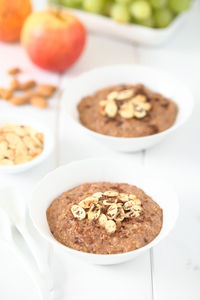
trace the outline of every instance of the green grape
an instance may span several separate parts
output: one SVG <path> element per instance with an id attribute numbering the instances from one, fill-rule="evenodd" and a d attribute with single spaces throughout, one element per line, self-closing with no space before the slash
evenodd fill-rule
<path id="1" fill-rule="evenodd" d="M 110 16 L 111 10 L 113 3 L 113 1 L 111 0 L 107 0 L 104 7 L 103 14 L 107 16 Z"/>
<path id="2" fill-rule="evenodd" d="M 157 9 L 165 7 L 167 3 L 167 0 L 150 0 L 150 3 L 153 8 Z"/>
<path id="3" fill-rule="evenodd" d="M 74 8 L 79 8 L 81 6 L 82 2 L 82 0 L 60 0 L 60 4 L 62 4 L 62 5 Z"/>
<path id="4" fill-rule="evenodd" d="M 178 13 L 182 12 L 189 9 L 190 5 L 190 2 L 192 1 L 188 0 L 168 0 L 168 6 L 173 12 Z"/>
<path id="5" fill-rule="evenodd" d="M 164 9 L 159 9 L 155 11 L 154 16 L 155 26 L 159 28 L 163 28 L 168 26 L 171 22 L 173 19 L 173 13 L 167 8 L 162 8 Z"/>
<path id="6" fill-rule="evenodd" d="M 110 15 L 116 22 L 123 23 L 128 23 L 130 20 L 130 15 L 128 7 L 125 5 L 119 4 L 117 3 L 112 6 Z"/>
<path id="7" fill-rule="evenodd" d="M 131 0 L 115 0 L 116 3 L 117 1 L 117 3 L 126 5 L 131 3 Z"/>
<path id="8" fill-rule="evenodd" d="M 104 0 L 83 0 L 83 8 L 87 11 L 93 13 L 101 14 L 103 11 L 104 6 L 105 2 Z"/>
<path id="9" fill-rule="evenodd" d="M 150 18 L 138 21 L 135 22 L 139 25 L 141 25 L 147 27 L 151 27 L 151 28 L 155 26 L 155 23 L 152 17 L 150 17 Z"/>
<path id="10" fill-rule="evenodd" d="M 147 1 L 143 0 L 137 0 L 132 3 L 130 7 L 130 11 L 133 18 L 137 20 L 142 20 L 147 19 L 151 16 L 152 12 L 150 4 Z"/>

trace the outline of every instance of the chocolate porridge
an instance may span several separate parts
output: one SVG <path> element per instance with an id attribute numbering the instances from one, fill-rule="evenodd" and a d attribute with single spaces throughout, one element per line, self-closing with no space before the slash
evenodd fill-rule
<path id="1" fill-rule="evenodd" d="M 100 90 L 93 94 L 82 99 L 78 105 L 78 109 L 80 121 L 84 126 L 91 130 L 105 135 L 119 137 L 139 137 L 152 135 L 164 131 L 173 125 L 176 119 L 178 110 L 177 105 L 172 100 L 167 98 L 162 95 L 150 90 L 142 84 L 132 85 L 125 84 L 127 85 L 119 85 L 110 87 Z"/>
<path id="2" fill-rule="evenodd" d="M 161 231 L 163 220 L 163 215 L 162 210 L 159 205 L 152 200 L 144 191 L 135 186 L 124 183 L 95 182 L 82 184 L 70 190 L 63 193 L 53 201 L 47 211 L 47 220 L 51 231 L 56 240 L 68 247 L 81 251 L 99 254 L 111 254 L 127 252 L 143 247 L 152 241 Z"/>

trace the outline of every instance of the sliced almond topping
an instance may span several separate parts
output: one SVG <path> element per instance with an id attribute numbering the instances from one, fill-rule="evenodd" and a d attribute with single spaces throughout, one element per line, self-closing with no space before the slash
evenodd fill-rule
<path id="1" fill-rule="evenodd" d="M 77 205 L 73 205 L 71 209 L 71 211 L 74 217 L 80 220 L 83 220 L 86 216 L 85 210 L 81 207 Z"/>
<path id="2" fill-rule="evenodd" d="M 138 105 L 134 107 L 136 108 L 135 109 L 134 116 L 138 119 L 144 118 L 146 115 L 147 114 L 145 110 L 143 109 Z"/>
<path id="3" fill-rule="evenodd" d="M 125 216 L 124 209 L 121 207 L 117 207 L 117 213 L 114 219 L 115 219 L 116 222 L 122 222 L 124 220 Z"/>
<path id="4" fill-rule="evenodd" d="M 101 192 L 97 192 L 93 194 L 92 197 L 94 197 L 100 199 L 102 197 L 103 193 Z"/>
<path id="5" fill-rule="evenodd" d="M 116 116 L 118 109 L 116 103 L 114 101 L 111 101 L 107 102 L 107 103 L 105 107 L 105 112 L 108 116 L 112 118 Z"/>
<path id="6" fill-rule="evenodd" d="M 107 223 L 107 218 L 105 214 L 101 214 L 98 220 L 100 225 L 100 226 L 105 227 L 106 221 Z"/>
<path id="7" fill-rule="evenodd" d="M 135 217 L 135 211 L 133 210 L 128 210 L 130 211 L 126 211 L 125 216 L 126 218 L 130 218 Z"/>
<path id="8" fill-rule="evenodd" d="M 116 204 L 111 204 L 113 205 L 110 205 L 107 211 L 107 215 L 108 219 L 115 219 L 115 218 L 117 214 L 118 208 Z"/>
<path id="9" fill-rule="evenodd" d="M 95 220 L 97 220 L 99 217 L 101 212 L 100 205 L 96 204 L 93 204 L 88 212 L 88 218 L 90 221 Z"/>
<path id="10" fill-rule="evenodd" d="M 128 102 L 124 104 L 123 104 L 120 109 L 119 112 L 119 113 L 121 116 L 122 117 L 126 119 L 130 119 L 134 117 L 135 112 L 134 111 L 134 107 L 132 103 Z"/>
<path id="11" fill-rule="evenodd" d="M 129 198 L 128 194 L 122 193 L 120 193 L 118 197 L 119 200 L 123 202 L 127 202 L 129 199 Z"/>
<path id="12" fill-rule="evenodd" d="M 140 105 L 141 103 L 145 103 L 146 101 L 146 96 L 141 94 L 136 95 L 134 98 L 133 97 L 130 101 L 135 105 Z"/>
<path id="13" fill-rule="evenodd" d="M 135 200 L 136 198 L 137 197 L 133 194 L 129 194 L 128 197 L 130 200 Z"/>
<path id="14" fill-rule="evenodd" d="M 113 197 L 114 198 L 111 198 L 103 200 L 103 205 L 108 206 L 113 205 L 111 204 L 116 204 L 117 203 L 117 199 Z"/>
<path id="15" fill-rule="evenodd" d="M 152 107 L 152 105 L 148 102 L 144 103 L 141 103 L 139 106 L 146 111 L 149 111 Z"/>
<path id="16" fill-rule="evenodd" d="M 110 191 L 106 191 L 103 193 L 105 196 L 112 197 L 116 197 L 120 194 L 116 191 L 108 190 Z"/>
<path id="17" fill-rule="evenodd" d="M 117 98 L 119 93 L 116 91 L 114 91 L 112 92 L 107 95 L 107 99 L 111 101 L 116 99 Z"/>
<path id="18" fill-rule="evenodd" d="M 124 207 L 124 210 L 129 210 L 133 208 L 135 204 L 134 201 L 135 200 L 130 200 L 126 202 L 123 207 Z"/>
<path id="19" fill-rule="evenodd" d="M 137 205 L 141 205 L 141 200 L 137 198 L 135 200 L 134 198 L 134 203 Z"/>
<path id="20" fill-rule="evenodd" d="M 79 202 L 79 206 L 81 206 L 83 208 L 90 208 L 93 204 L 97 204 L 98 202 L 98 198 L 91 196 L 92 197 L 88 197 Z"/>
<path id="21" fill-rule="evenodd" d="M 103 100 L 99 102 L 99 111 L 102 116 L 105 116 L 106 114 L 105 109 L 105 105 L 106 107 L 107 101 L 105 100 Z"/>
<path id="22" fill-rule="evenodd" d="M 114 233 L 116 230 L 116 223 L 112 220 L 108 220 L 105 224 L 105 228 L 108 233 Z"/>
<path id="23" fill-rule="evenodd" d="M 131 98 L 134 94 L 134 90 L 132 89 L 128 89 L 118 92 L 118 94 L 116 98 L 116 100 L 125 100 Z"/>

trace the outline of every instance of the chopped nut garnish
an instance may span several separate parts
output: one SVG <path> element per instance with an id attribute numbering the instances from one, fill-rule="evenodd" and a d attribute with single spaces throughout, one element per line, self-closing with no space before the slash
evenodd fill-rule
<path id="1" fill-rule="evenodd" d="M 116 204 L 111 204 L 113 205 L 110 205 L 107 211 L 107 215 L 108 219 L 115 219 L 115 218 L 117 215 L 118 208 Z"/>
<path id="2" fill-rule="evenodd" d="M 98 198 L 91 196 L 92 197 L 88 197 L 79 202 L 79 205 L 84 208 L 90 208 L 93 204 L 97 204 L 98 202 Z"/>
<path id="3" fill-rule="evenodd" d="M 132 97 L 131 102 L 135 105 L 139 105 L 146 102 L 146 96 L 141 94 L 136 95 L 133 99 Z"/>
<path id="4" fill-rule="evenodd" d="M 74 217 L 80 220 L 83 220 L 84 219 L 86 215 L 85 210 L 81 207 L 77 205 L 73 205 L 71 209 L 72 213 Z"/>
<path id="5" fill-rule="evenodd" d="M 74 216 L 78 219 L 82 219 L 87 218 L 91 221 L 95 221 L 98 220 L 99 225 L 105 228 L 108 233 L 113 233 L 117 228 L 115 221 L 118 223 L 123 222 L 124 219 L 141 216 L 140 215 L 142 208 L 140 199 L 136 198 L 136 196 L 132 194 L 121 193 L 111 190 L 103 192 L 97 192 L 86 198 L 81 200 L 77 205 L 73 205 L 71 209 Z M 75 212 L 82 212 L 81 217 Z M 6 145 L 3 145 L 2 148 L 6 150 Z"/>
<path id="6" fill-rule="evenodd" d="M 97 220 L 99 217 L 101 212 L 100 205 L 96 204 L 93 204 L 89 210 L 88 213 L 88 219 L 91 220 Z"/>
<path id="7" fill-rule="evenodd" d="M 114 91 L 110 93 L 107 95 L 107 100 L 111 101 L 116 99 L 118 95 L 118 92 L 116 91 Z"/>
<path id="8" fill-rule="evenodd" d="M 105 228 L 108 233 L 114 233 L 116 230 L 116 223 L 112 220 L 108 220 L 105 224 Z"/>
<path id="9" fill-rule="evenodd" d="M 145 117 L 146 116 L 146 112 L 141 106 L 137 105 L 136 107 L 135 105 L 135 113 L 134 114 L 136 118 L 140 119 Z"/>
<path id="10" fill-rule="evenodd" d="M 132 89 L 124 89 L 126 90 L 119 91 L 115 91 L 111 92 L 107 95 L 107 99 L 101 100 L 99 103 L 99 111 L 102 116 L 107 116 L 111 118 L 115 118 L 118 113 L 122 118 L 126 119 L 130 119 L 134 118 L 141 119 L 145 117 L 152 106 L 151 105 L 147 100 L 146 96 L 141 94 L 139 94 L 134 97 L 135 91 Z"/>
<path id="11" fill-rule="evenodd" d="M 43 150 L 43 145 L 44 143 L 43 138 L 43 134 L 38 132 L 30 127 L 26 126 L 12 125 L 8 124 L 0 127 L 0 165 L 11 165 L 10 160 L 14 166 L 15 165 L 27 162 L 32 160 L 40 154 Z"/>
<path id="12" fill-rule="evenodd" d="M 123 202 L 125 202 L 129 200 L 129 195 L 124 193 L 120 193 L 118 197 L 120 201 L 121 200 Z"/>
<path id="13" fill-rule="evenodd" d="M 109 190 L 111 191 L 107 191 L 103 193 L 105 196 L 111 197 L 115 197 L 119 195 L 119 193 L 115 191 Z"/>
<path id="14" fill-rule="evenodd" d="M 104 228 L 107 221 L 107 218 L 105 214 L 101 214 L 98 220 L 101 227 L 102 225 Z"/>
<path id="15" fill-rule="evenodd" d="M 134 117 L 135 113 L 133 104 L 129 102 L 128 102 L 124 104 L 123 104 L 120 109 L 119 112 L 119 113 L 121 116 L 122 117 L 125 119 L 130 119 Z"/>
<path id="16" fill-rule="evenodd" d="M 117 110 L 117 106 L 115 102 L 114 101 L 110 101 L 108 102 L 107 103 L 105 107 L 105 111 L 106 115 L 107 115 L 112 118 L 116 116 L 118 108 Z"/>
<path id="17" fill-rule="evenodd" d="M 134 90 L 132 89 L 128 89 L 118 92 L 118 94 L 115 99 L 118 100 L 125 100 L 131 98 L 134 94 Z"/>

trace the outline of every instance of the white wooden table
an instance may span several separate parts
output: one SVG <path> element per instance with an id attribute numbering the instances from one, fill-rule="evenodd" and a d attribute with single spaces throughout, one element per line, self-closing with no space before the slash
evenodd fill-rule
<path id="1" fill-rule="evenodd" d="M 99 66 L 118 63 L 139 63 L 163 68 L 177 75 L 191 88 L 195 96 L 196 104 L 193 116 L 187 124 L 161 144 L 147 151 L 135 154 L 120 154 L 121 159 L 128 156 L 137 164 L 143 164 L 155 170 L 164 177 L 172 181 L 180 198 L 181 209 L 179 219 L 175 228 L 167 238 L 152 250 L 128 263 L 109 267 L 92 266 L 76 260 L 69 256 L 68 260 L 64 260 L 61 253 L 53 253 L 53 270 L 57 292 L 55 300 L 75 300 L 82 299 L 93 300 L 108 299 L 113 300 L 132 299 L 145 300 L 200 300 L 200 203 L 199 173 L 200 163 L 200 105 L 199 101 L 200 91 L 200 10 L 193 13 L 191 20 L 184 28 L 165 45 L 155 48 L 143 48 L 108 38 L 90 35 L 86 49 L 80 61 L 68 72 L 61 76 L 45 72 L 34 66 L 28 59 L 19 45 L 0 44 L 0 74 L 1 82 L 6 83 L 5 71 L 11 66 L 20 65 L 25 71 L 22 79 L 34 78 L 42 82 L 52 82 L 63 88 L 69 77 L 77 75 L 86 70 Z M 0 116 L 7 114 L 11 111 L 20 112 L 45 121 L 51 127 L 56 139 L 56 150 L 48 161 L 37 168 L 21 174 L 13 175 L 0 175 L 0 186 L 9 185 L 14 186 L 26 194 L 46 173 L 59 165 L 75 160 L 90 157 L 120 156 L 118 154 L 105 148 L 86 136 L 82 136 L 69 122 L 60 110 L 60 99 L 57 95 L 54 99 L 50 100 L 50 108 L 44 112 L 32 107 L 12 107 L 5 102 L 0 101 Z M 37 290 L 21 264 L 13 254 L 10 249 L 0 242 L 0 300 L 20 300 L 25 299 L 34 300 L 38 299 Z"/>

